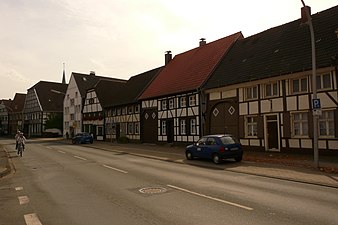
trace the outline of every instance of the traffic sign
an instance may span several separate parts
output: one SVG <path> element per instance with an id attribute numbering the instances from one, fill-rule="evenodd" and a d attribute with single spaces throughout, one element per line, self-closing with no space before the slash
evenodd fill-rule
<path id="1" fill-rule="evenodd" d="M 321 109 L 321 106 L 320 99 L 312 99 L 313 107 L 313 109 Z"/>

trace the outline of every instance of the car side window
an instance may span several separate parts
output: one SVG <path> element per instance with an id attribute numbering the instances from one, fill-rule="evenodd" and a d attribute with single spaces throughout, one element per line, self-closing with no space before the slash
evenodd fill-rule
<path id="1" fill-rule="evenodd" d="M 208 145 L 216 145 L 216 141 L 215 138 L 208 138 L 207 142 L 205 143 Z"/>
<path id="2" fill-rule="evenodd" d="M 206 143 L 206 138 L 201 138 L 197 143 L 197 145 L 205 145 Z"/>

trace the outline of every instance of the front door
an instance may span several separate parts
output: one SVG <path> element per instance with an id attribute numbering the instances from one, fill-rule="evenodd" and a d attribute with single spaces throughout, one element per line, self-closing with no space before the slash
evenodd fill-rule
<path id="1" fill-rule="evenodd" d="M 278 115 L 268 115 L 265 117 L 266 121 L 266 137 L 265 135 L 266 143 L 266 150 L 273 151 L 280 151 L 279 147 L 279 143 L 280 137 L 279 138 L 278 119 Z"/>
<path id="2" fill-rule="evenodd" d="M 167 131 L 167 142 L 169 143 L 173 143 L 174 141 L 174 120 L 172 119 L 168 120 L 167 121 L 167 125 L 166 123 Z"/>

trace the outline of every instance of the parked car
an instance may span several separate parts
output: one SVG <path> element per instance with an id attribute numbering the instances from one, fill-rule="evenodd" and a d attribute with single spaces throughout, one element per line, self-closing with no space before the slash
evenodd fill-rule
<path id="1" fill-rule="evenodd" d="M 241 144 L 232 136 L 228 134 L 224 134 L 220 135 L 208 135 L 201 138 L 195 143 L 186 147 L 186 159 L 191 160 L 197 158 L 211 159 L 216 164 L 220 163 L 223 159 L 227 159 L 232 158 L 236 160 L 234 161 L 241 162 L 243 155 L 243 150 Z"/>
<path id="2" fill-rule="evenodd" d="M 84 133 L 79 133 L 75 135 L 72 139 L 72 143 L 75 144 L 90 143 L 92 144 L 93 142 L 93 138 L 91 134 L 87 133 L 82 132 Z"/>

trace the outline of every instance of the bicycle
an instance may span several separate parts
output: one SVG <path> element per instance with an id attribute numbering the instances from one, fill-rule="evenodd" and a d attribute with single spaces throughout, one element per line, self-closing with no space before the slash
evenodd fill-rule
<path id="1" fill-rule="evenodd" d="M 22 157 L 23 151 L 23 143 L 18 143 L 18 153 L 20 156 L 21 157 Z"/>

